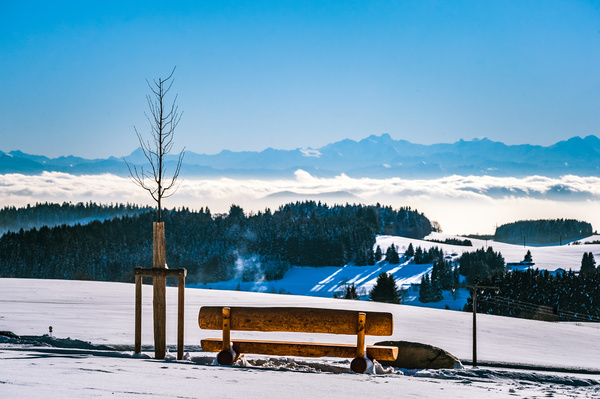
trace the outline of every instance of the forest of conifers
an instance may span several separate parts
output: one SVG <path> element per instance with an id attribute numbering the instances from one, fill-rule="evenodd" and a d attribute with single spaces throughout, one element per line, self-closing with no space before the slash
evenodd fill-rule
<path id="1" fill-rule="evenodd" d="M 498 294 L 490 290 L 484 290 L 478 298 L 478 312 L 513 317 L 534 318 L 545 320 L 584 321 L 600 321 L 600 293 L 597 289 L 600 285 L 600 270 L 596 269 L 588 273 L 576 273 L 570 270 L 552 274 L 545 270 L 531 269 L 524 271 L 514 271 L 506 273 L 498 273 L 478 281 L 481 285 L 498 287 Z M 465 310 L 472 311 L 472 303 L 470 299 Z"/>
<path id="2" fill-rule="evenodd" d="M 497 228 L 494 237 L 494 241 L 516 244 L 539 245 L 557 244 L 561 245 L 565 242 L 589 236 L 593 234 L 592 225 L 586 222 L 570 219 L 555 219 L 553 220 L 534 220 L 520 221 L 503 225 Z"/>
<path id="3" fill-rule="evenodd" d="M 274 212 L 268 210 L 248 215 L 238 206 L 232 205 L 228 214 L 214 215 L 207 209 L 192 211 L 186 208 L 163 211 L 167 246 L 167 263 L 170 268 L 187 268 L 189 283 L 227 280 L 234 277 L 236 261 L 243 259 L 249 267 L 245 267 L 243 278 L 247 280 L 280 278 L 291 265 L 306 266 L 340 266 L 352 262 L 358 265 L 375 264 L 373 249 L 376 234 L 385 234 L 422 238 L 431 232 L 431 223 L 423 214 L 409 208 L 394 209 L 388 206 L 343 205 L 334 206 L 308 201 L 284 205 Z M 116 217 L 103 221 L 97 220 L 82 224 L 43 227 L 7 232 L 0 239 L 0 276 L 9 277 L 75 279 L 89 279 L 105 281 L 133 281 L 133 268 L 138 267 L 152 267 L 152 222 L 156 220 L 155 210 L 118 205 L 105 207 L 113 210 Z M 56 206 L 51 204 L 38 204 L 38 210 L 5 208 L 0 211 L 0 220 L 8 224 L 12 219 L 20 217 L 23 224 L 27 213 L 40 220 L 44 220 L 44 213 L 52 214 Z M 62 211 L 86 214 L 82 209 L 99 207 L 95 204 L 62 204 Z M 102 216 L 111 217 L 110 211 L 106 210 Z"/>
<path id="4" fill-rule="evenodd" d="M 22 208 L 18 208 L 14 206 L 8 206 L 0 209 L 0 236 L 9 230 L 15 232 L 21 229 L 28 230 L 34 228 L 40 228 L 46 225 L 50 227 L 64 224 L 71 225 L 77 223 L 85 223 L 95 220 L 103 220 L 116 217 L 129 216 L 150 211 L 151 208 L 128 204 L 119 204 L 113 205 L 97 204 L 93 202 L 72 204 L 66 202 L 62 204 L 50 203 L 38 203 L 34 206 L 28 205 Z"/>

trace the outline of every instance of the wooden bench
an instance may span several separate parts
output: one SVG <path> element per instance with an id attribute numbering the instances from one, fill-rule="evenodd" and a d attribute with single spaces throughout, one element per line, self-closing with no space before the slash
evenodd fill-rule
<path id="1" fill-rule="evenodd" d="M 390 313 L 310 308 L 284 307 L 259 308 L 255 307 L 210 307 L 201 307 L 198 320 L 201 329 L 223 330 L 223 337 L 202 339 L 201 344 L 203 350 L 209 352 L 218 352 L 217 362 L 222 365 L 231 365 L 242 355 L 246 353 L 285 356 L 354 358 L 351 364 L 351 370 L 358 373 L 364 373 L 368 366 L 367 358 L 373 360 L 396 360 L 399 348 L 388 346 L 365 346 L 365 335 L 390 336 L 393 331 L 393 317 Z M 230 339 L 230 330 L 274 332 L 291 332 L 356 335 L 358 345 L 302 342 L 267 341 Z"/>

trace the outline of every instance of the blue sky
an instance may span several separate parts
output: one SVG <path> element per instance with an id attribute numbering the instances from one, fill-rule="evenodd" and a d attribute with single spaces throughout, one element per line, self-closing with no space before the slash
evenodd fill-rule
<path id="1" fill-rule="evenodd" d="M 598 135 L 600 124 L 600 1 L 217 1 L 143 2 L 24 1 L 0 0 L 0 149 L 55 156 L 72 154 L 87 157 L 123 156 L 138 147 L 133 126 L 146 133 L 146 78 L 166 77 L 176 65 L 174 91 L 184 114 L 176 134 L 176 149 L 183 147 L 201 153 L 279 148 L 317 147 L 346 138 L 357 139 L 388 132 L 393 138 L 426 144 L 484 137 L 511 144 L 528 143 L 547 145 L 575 136 Z"/>

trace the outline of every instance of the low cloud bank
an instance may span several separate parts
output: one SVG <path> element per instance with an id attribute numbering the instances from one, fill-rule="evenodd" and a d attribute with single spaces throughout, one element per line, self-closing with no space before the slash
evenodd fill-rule
<path id="1" fill-rule="evenodd" d="M 396 207 L 409 206 L 425 213 L 430 219 L 438 221 L 447 233 L 493 233 L 495 225 L 525 219 L 554 218 L 574 218 L 591 222 L 595 229 L 600 225 L 597 208 L 600 203 L 600 177 L 565 176 L 558 178 L 535 176 L 520 178 L 477 176 L 452 176 L 436 179 L 413 180 L 397 178 L 381 179 L 353 178 L 343 175 L 332 178 L 315 177 L 299 169 L 294 179 L 278 180 L 244 179 L 184 179 L 176 195 L 166 200 L 166 207 L 185 206 L 194 209 L 208 206 L 213 213 L 225 213 L 233 202 L 243 207 L 246 212 L 263 210 L 268 207 L 274 209 L 286 202 L 309 199 L 320 200 L 329 204 L 350 202 L 370 204 L 379 203 Z M 40 175 L 0 174 L 0 206 L 22 206 L 39 202 L 88 202 L 110 203 L 125 202 L 154 205 L 148 195 L 128 179 L 109 174 L 80 176 L 54 172 L 45 172 Z"/>

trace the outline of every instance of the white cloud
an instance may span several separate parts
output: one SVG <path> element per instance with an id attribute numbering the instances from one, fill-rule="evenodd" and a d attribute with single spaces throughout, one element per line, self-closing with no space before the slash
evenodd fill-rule
<path id="1" fill-rule="evenodd" d="M 451 176 L 429 180 L 354 178 L 342 175 L 331 178 L 316 177 L 298 169 L 294 179 L 262 180 L 258 179 L 184 179 L 175 195 L 164 202 L 167 207 L 185 206 L 195 209 L 207 206 L 215 213 L 227 212 L 231 204 L 238 204 L 247 211 L 257 211 L 269 207 L 273 209 L 291 200 L 318 199 L 328 203 L 359 202 L 369 204 L 379 203 L 396 207 L 409 206 L 423 212 L 431 219 L 439 221 L 445 231 L 458 233 L 491 232 L 495 223 L 503 223 L 523 219 L 546 218 L 575 218 L 591 222 L 595 228 L 600 224 L 597 208 L 600 203 L 600 177 L 565 176 L 557 178 L 533 176 L 523 178 L 476 176 Z M 15 174 L 0 175 L 0 206 L 33 204 L 37 202 L 92 201 L 103 203 L 127 202 L 154 205 L 149 195 L 126 178 L 108 174 L 101 175 L 79 176 L 62 173 L 47 172 L 34 176 Z"/>

